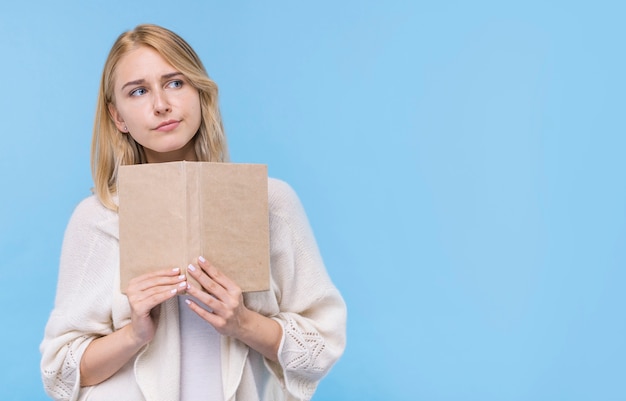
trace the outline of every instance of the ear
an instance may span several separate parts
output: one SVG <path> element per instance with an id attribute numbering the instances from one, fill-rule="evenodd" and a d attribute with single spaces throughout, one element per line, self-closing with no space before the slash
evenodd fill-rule
<path id="1" fill-rule="evenodd" d="M 119 131 L 123 133 L 128 133 L 128 128 L 127 128 L 123 118 L 122 117 L 113 103 L 109 103 L 108 105 L 108 109 L 114 123 Z"/>

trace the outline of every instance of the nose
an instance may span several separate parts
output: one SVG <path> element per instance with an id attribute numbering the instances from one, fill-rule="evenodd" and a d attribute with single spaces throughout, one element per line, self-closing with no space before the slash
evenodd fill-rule
<path id="1" fill-rule="evenodd" d="M 155 91 L 154 102 L 154 111 L 155 115 L 162 115 L 171 112 L 171 105 L 170 105 L 166 94 L 162 91 Z"/>

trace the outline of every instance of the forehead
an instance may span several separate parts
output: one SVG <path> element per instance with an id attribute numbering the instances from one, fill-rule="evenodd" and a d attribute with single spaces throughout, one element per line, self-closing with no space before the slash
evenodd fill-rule
<path id="1" fill-rule="evenodd" d="M 141 80 L 146 80 L 177 71 L 174 67 L 161 56 L 157 51 L 152 48 L 144 46 L 140 46 L 125 53 L 120 59 L 116 67 L 115 80 L 115 86 L 118 87 L 128 81 Z"/>

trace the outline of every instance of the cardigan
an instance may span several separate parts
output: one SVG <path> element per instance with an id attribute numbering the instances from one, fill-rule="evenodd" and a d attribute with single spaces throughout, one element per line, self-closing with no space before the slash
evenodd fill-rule
<path id="1" fill-rule="evenodd" d="M 130 307 L 127 297 L 120 292 L 119 263 L 119 236 L 118 213 L 105 208 L 93 194 L 78 204 L 66 228 L 61 254 L 56 297 L 40 347 L 42 379 L 46 393 L 56 400 L 105 400 L 118 399 L 144 401 L 179 401 L 180 365 L 180 344 L 178 296 L 162 304 L 155 336 L 126 365 L 102 383 L 87 387 L 80 387 L 80 360 L 87 346 L 96 338 L 112 333 L 130 322 Z M 224 398 L 228 401 L 252 401 L 307 400 L 311 398 L 319 382 L 329 371 L 345 349 L 347 312 L 345 302 L 328 275 L 304 210 L 295 192 L 287 183 L 270 177 L 268 181 L 268 196 L 270 228 L 270 291 L 244 293 L 244 302 L 247 307 L 277 321 L 282 327 L 282 336 L 278 352 L 278 362 L 270 361 L 237 339 L 221 335 L 221 368 Z"/>

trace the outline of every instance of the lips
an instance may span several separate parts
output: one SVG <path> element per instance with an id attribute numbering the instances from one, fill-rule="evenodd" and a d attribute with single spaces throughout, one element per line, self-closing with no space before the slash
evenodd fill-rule
<path id="1" fill-rule="evenodd" d="M 170 131 L 176 128 L 180 124 L 180 120 L 169 120 L 163 122 L 156 127 L 155 130 L 159 131 L 164 132 Z"/>

